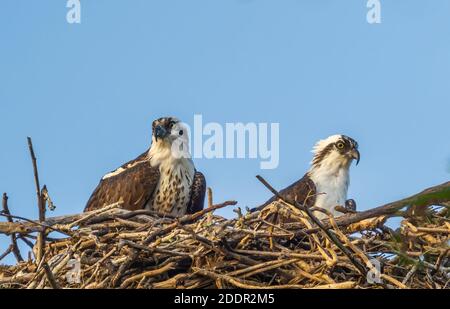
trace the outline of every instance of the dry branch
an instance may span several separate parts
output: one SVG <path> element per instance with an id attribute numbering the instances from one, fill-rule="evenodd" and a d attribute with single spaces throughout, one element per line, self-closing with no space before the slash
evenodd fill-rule
<path id="1" fill-rule="evenodd" d="M 10 235 L 11 241 L 11 250 L 13 253 L 17 261 L 19 262 L 23 261 L 17 242 L 17 236 L 14 232 Z M 13 223 L 13 221 L 10 215 L 10 213 L 8 205 L 8 197 L 6 193 L 3 193 L 2 205 L 3 209 L 3 214 L 7 216 L 7 219 L 9 223 Z"/>
<path id="2" fill-rule="evenodd" d="M 37 203 L 39 216 L 39 221 L 42 223 L 45 219 L 45 210 L 44 199 L 41 192 L 40 185 L 38 170 L 37 165 L 37 161 L 32 143 L 32 139 L 29 137 L 27 138 L 29 150 L 32 162 L 34 175 L 37 199 Z M 39 232 L 37 242 L 37 253 L 36 257 L 39 262 L 43 258 L 44 252 L 46 232 L 44 228 Z"/>

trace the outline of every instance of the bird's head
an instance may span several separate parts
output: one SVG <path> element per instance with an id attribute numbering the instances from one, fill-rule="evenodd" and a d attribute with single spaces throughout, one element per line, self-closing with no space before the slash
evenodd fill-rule
<path id="1" fill-rule="evenodd" d="M 152 138 L 154 142 L 159 142 L 171 144 L 176 140 L 183 137 L 187 136 L 187 130 L 184 124 L 178 119 L 174 117 L 163 117 L 157 119 L 153 121 L 152 126 Z"/>
<path id="2" fill-rule="evenodd" d="M 188 129 L 186 125 L 178 119 L 174 117 L 162 117 L 153 121 L 152 126 L 152 146 L 153 152 L 170 152 L 172 157 L 178 158 L 185 157 L 190 157 L 189 150 L 189 138 Z"/>
<path id="3" fill-rule="evenodd" d="M 360 159 L 360 153 L 358 149 L 358 143 L 353 139 L 345 135 L 333 135 L 325 139 L 317 142 L 313 149 L 314 156 L 311 163 L 313 168 L 331 164 L 332 165 L 342 167 L 349 167 L 352 160 L 356 160 L 356 164 L 358 164 Z"/>

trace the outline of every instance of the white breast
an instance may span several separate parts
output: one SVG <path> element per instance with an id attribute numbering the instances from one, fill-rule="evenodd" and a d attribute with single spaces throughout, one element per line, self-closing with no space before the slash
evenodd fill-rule
<path id="1" fill-rule="evenodd" d="M 342 168 L 342 166 L 332 166 L 328 165 L 319 167 L 310 171 L 309 175 L 313 182 L 315 183 L 318 195 L 317 196 L 315 206 L 318 207 L 323 208 L 329 211 L 335 216 L 342 214 L 334 210 L 334 207 L 338 205 L 344 206 L 347 199 L 347 195 L 349 183 L 349 172 L 348 168 Z M 322 219 L 326 217 L 326 215 L 322 215 L 317 212 L 317 216 Z"/>
<path id="2" fill-rule="evenodd" d="M 195 172 L 194 166 L 191 160 L 186 158 L 176 159 L 170 156 L 168 156 L 158 162 L 160 177 L 157 187 L 156 187 L 152 198 L 146 206 L 146 209 L 152 210 L 161 213 L 172 215 L 177 217 L 186 214 L 187 207 L 190 199 L 190 193 Z"/>

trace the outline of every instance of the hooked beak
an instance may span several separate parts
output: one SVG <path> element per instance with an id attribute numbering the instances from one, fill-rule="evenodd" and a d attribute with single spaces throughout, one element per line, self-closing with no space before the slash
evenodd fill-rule
<path id="1" fill-rule="evenodd" d="M 351 157 L 356 160 L 356 164 L 357 166 L 360 160 L 360 153 L 358 149 L 353 149 L 351 152 Z"/>
<path id="2" fill-rule="evenodd" d="M 160 139 L 162 139 L 167 136 L 167 130 L 163 127 L 160 125 L 159 125 L 155 127 L 154 136 L 155 136 L 155 140 L 158 141 L 158 137 Z"/>

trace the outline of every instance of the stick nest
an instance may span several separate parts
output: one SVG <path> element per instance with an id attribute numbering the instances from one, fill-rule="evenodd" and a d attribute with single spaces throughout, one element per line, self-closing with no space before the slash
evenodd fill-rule
<path id="1" fill-rule="evenodd" d="M 449 288 L 450 274 L 449 241 L 450 230 L 449 211 L 447 207 L 427 207 L 420 216 L 402 213 L 400 228 L 394 231 L 384 225 L 388 216 L 375 217 L 347 225 L 338 226 L 332 217 L 325 220 L 326 231 L 315 224 L 310 215 L 292 205 L 280 201 L 272 204 L 260 211 L 243 214 L 236 208 L 237 217 L 233 219 L 227 219 L 213 214 L 213 210 L 235 204 L 231 202 L 215 206 L 196 214 L 178 218 L 161 217 L 144 210 L 131 212 L 113 206 L 97 211 L 76 216 L 71 222 L 53 224 L 47 231 L 65 233 L 66 237 L 46 242 L 42 260 L 38 262 L 33 259 L 10 266 L 0 266 L 0 288 L 189 288 L 257 288 L 266 289 L 289 288 Z"/>

